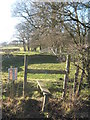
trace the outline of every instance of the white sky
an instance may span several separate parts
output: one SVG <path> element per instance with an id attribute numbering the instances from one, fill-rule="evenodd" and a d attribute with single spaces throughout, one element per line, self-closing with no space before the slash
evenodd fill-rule
<path id="1" fill-rule="evenodd" d="M 11 37 L 13 36 L 15 29 L 14 28 L 17 23 L 18 22 L 16 18 L 12 17 L 11 16 L 11 8 L 12 4 L 17 0 L 0 0 L 0 43 L 4 42 L 8 42 L 12 40 L 13 39 L 15 39 Z"/>

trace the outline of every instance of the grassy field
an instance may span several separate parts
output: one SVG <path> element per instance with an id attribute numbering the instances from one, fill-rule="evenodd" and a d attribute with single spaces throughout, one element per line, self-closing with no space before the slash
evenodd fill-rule
<path id="1" fill-rule="evenodd" d="M 59 62 L 57 61 L 57 57 L 52 55 L 45 54 L 41 54 L 38 52 L 25 52 L 21 51 L 16 53 L 16 52 L 8 54 L 3 54 L 2 57 L 2 75 L 3 85 L 3 89 L 6 87 L 8 79 L 8 68 L 10 68 L 10 66 L 19 68 L 18 69 L 18 74 L 17 81 L 15 81 L 15 93 L 14 95 L 17 99 L 22 97 L 23 86 L 24 72 L 24 55 L 27 54 L 28 54 L 28 67 L 27 82 L 28 80 L 27 89 L 27 96 L 31 98 L 31 99 L 38 100 L 42 99 L 41 95 L 40 94 L 37 89 L 37 85 L 36 80 L 39 80 L 43 82 L 45 86 L 49 89 L 52 95 L 52 99 L 53 98 L 60 100 L 61 96 L 62 98 L 63 86 L 64 74 L 66 66 L 66 63 L 64 62 Z M 68 93 L 67 96 L 70 96 L 72 95 L 73 89 L 74 76 L 76 68 L 72 62 L 71 61 L 70 69 L 70 73 L 69 77 L 67 93 Z M 87 86 L 87 82 L 85 78 L 84 77 L 81 93 L 81 99 L 83 100 L 87 100 L 87 98 L 90 94 L 90 91 Z M 9 85 L 9 89 L 8 93 L 4 94 L 3 97 L 4 100 L 7 100 L 7 96 L 8 98 L 10 95 L 10 87 Z M 79 78 L 80 80 L 81 73 L 79 74 Z M 69 111 L 69 108 L 66 110 Z M 69 99 L 67 98 L 71 99 L 69 97 L 66 98 Z"/>
<path id="2" fill-rule="evenodd" d="M 63 87 L 64 71 L 65 71 L 66 63 L 64 62 L 59 63 L 57 60 L 57 57 L 52 55 L 48 55 L 38 54 L 34 52 L 35 53 L 31 53 L 31 55 L 28 55 L 28 69 L 27 80 L 31 82 L 36 82 L 37 79 L 43 81 L 48 88 L 51 92 L 51 93 L 55 95 L 56 93 L 56 97 L 61 97 L 61 95 Z M 8 79 L 8 68 L 10 68 L 10 66 L 15 67 L 19 68 L 18 69 L 18 77 L 17 82 L 19 81 L 23 81 L 24 75 L 24 56 L 21 51 L 21 54 L 16 55 L 14 54 L 7 55 L 3 55 L 2 60 L 3 61 L 2 64 L 2 79 L 4 80 Z M 73 87 L 73 81 L 76 67 L 71 62 L 70 71 L 68 86 L 71 88 Z"/>

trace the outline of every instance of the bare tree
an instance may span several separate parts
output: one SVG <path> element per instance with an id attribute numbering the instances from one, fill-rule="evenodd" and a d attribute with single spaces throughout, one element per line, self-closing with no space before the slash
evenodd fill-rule
<path id="1" fill-rule="evenodd" d="M 17 39 L 19 39 L 19 41 L 23 43 L 23 47 L 25 52 L 26 50 L 26 45 L 25 34 L 22 28 L 22 24 L 18 24 L 16 27 L 17 30 L 16 35 Z"/>
<path id="2" fill-rule="evenodd" d="M 26 47 L 27 47 L 29 52 L 30 48 L 30 44 L 31 34 L 32 29 L 31 31 L 31 25 L 30 27 L 29 23 L 25 22 L 21 22 L 23 23 L 19 23 L 16 27 L 16 36 L 19 40 L 23 42 L 24 51 L 26 51 Z"/>
<path id="3" fill-rule="evenodd" d="M 28 0 L 26 1 L 22 0 L 15 5 L 15 8 L 13 12 L 14 14 L 14 16 L 20 17 L 22 18 L 35 28 L 35 31 L 33 31 L 37 37 L 39 43 L 39 41 L 43 43 L 48 47 L 52 47 L 54 52 L 55 52 L 56 47 L 57 49 L 61 49 L 62 47 L 72 54 L 76 55 L 77 53 L 78 55 L 78 57 L 82 64 L 82 66 L 78 66 L 85 71 L 86 68 L 87 72 L 87 79 L 90 83 L 89 74 L 90 76 L 89 65 L 89 54 L 90 46 L 86 38 L 87 38 L 87 34 L 90 28 L 90 25 L 88 21 L 88 12 L 87 12 L 90 7 L 88 3 L 71 2 L 61 3 L 54 2 L 50 2 L 44 3 L 46 2 L 36 3 L 31 2 Z M 80 83 L 81 84 L 84 75 L 81 76 L 82 79 Z M 32 11 L 33 9 L 33 13 Z M 79 86 L 81 86 L 80 84 Z"/>

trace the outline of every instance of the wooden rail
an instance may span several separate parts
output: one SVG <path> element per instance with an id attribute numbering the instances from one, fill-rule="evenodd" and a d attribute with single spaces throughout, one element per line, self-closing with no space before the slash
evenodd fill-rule
<path id="1" fill-rule="evenodd" d="M 47 105 L 49 98 L 51 95 L 50 91 L 47 89 L 43 83 L 37 80 L 37 88 L 39 88 L 44 97 L 43 99 L 42 112 L 48 111 L 47 110 Z"/>

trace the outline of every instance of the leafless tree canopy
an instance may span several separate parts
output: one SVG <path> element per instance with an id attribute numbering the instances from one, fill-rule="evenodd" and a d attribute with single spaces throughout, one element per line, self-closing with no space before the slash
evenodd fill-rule
<path id="1" fill-rule="evenodd" d="M 33 2 L 29 0 L 19 0 L 21 1 L 17 1 L 13 6 L 13 12 L 12 10 L 13 16 L 18 17 L 21 19 L 21 24 L 16 27 L 16 28 L 19 33 L 19 37 L 23 37 L 26 43 L 27 40 L 29 44 L 30 43 L 31 46 L 44 46 L 45 48 L 49 47 L 53 48 L 54 53 L 56 48 L 58 52 L 57 53 L 63 52 L 64 51 L 71 54 L 75 54 L 75 56 L 78 56 L 83 65 L 82 64 L 82 69 L 86 69 L 88 75 L 87 79 L 90 80 L 89 74 L 90 72 L 88 65 L 89 67 L 89 58 L 90 46 L 88 38 L 90 29 L 89 14 L 90 6 L 89 2 L 84 3 L 80 2 L 60 2 L 62 3 L 56 2 Z"/>

